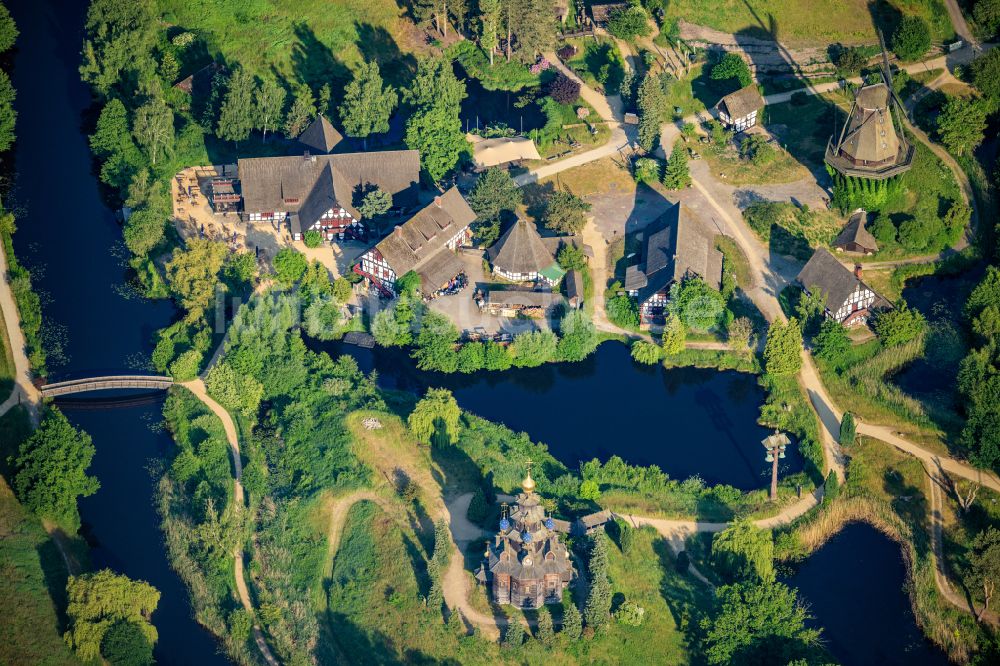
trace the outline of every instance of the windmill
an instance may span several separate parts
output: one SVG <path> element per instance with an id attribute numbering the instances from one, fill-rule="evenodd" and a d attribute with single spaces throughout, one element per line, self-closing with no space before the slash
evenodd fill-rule
<path id="1" fill-rule="evenodd" d="M 878 180 L 883 180 L 902 173 L 911 167 L 914 150 L 907 142 L 902 123 L 906 113 L 892 86 L 891 71 L 881 32 L 879 38 L 882 54 L 882 82 L 862 86 L 857 92 L 850 113 L 839 135 L 832 136 L 827 147 L 825 162 L 841 175 Z M 899 115 L 898 121 L 893 113 L 894 105 Z"/>

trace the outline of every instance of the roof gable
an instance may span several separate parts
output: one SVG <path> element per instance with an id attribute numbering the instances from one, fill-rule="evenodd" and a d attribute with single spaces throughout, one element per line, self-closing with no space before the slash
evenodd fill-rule
<path id="1" fill-rule="evenodd" d="M 310 124 L 302 134 L 298 137 L 298 141 L 308 148 L 323 153 L 331 153 L 334 147 L 343 140 L 343 136 L 338 132 L 324 115 L 320 114 Z"/>
<path id="2" fill-rule="evenodd" d="M 875 293 L 877 303 L 888 305 L 887 301 L 861 280 L 849 269 L 842 264 L 825 248 L 818 248 L 797 276 L 797 279 L 802 286 L 811 291 L 817 288 L 827 295 L 827 308 L 832 312 L 836 312 L 859 287 L 868 289 Z"/>
<path id="3" fill-rule="evenodd" d="M 721 288 L 722 253 L 714 247 L 714 234 L 682 204 L 678 203 L 647 228 L 644 250 L 644 262 L 635 270 L 626 272 L 626 288 L 640 290 L 639 299 L 643 301 L 672 283 L 693 275 L 698 276 L 714 289 Z"/>
<path id="4" fill-rule="evenodd" d="M 725 108 L 728 115 L 732 118 L 743 118 L 760 109 L 764 106 L 764 101 L 756 85 L 752 84 L 723 97 L 717 105 L 717 108 Z"/>
<path id="5" fill-rule="evenodd" d="M 555 263 L 555 258 L 540 237 L 535 226 L 522 218 L 518 218 L 489 250 L 489 255 L 494 267 L 505 272 L 523 274 L 540 272 Z"/>
<path id="6" fill-rule="evenodd" d="M 868 213 L 862 209 L 860 209 L 854 212 L 846 225 L 833 243 L 834 247 L 845 247 L 850 244 L 854 243 L 862 247 L 872 251 L 878 251 L 878 246 L 876 240 L 872 234 L 866 228 L 866 222 Z"/>

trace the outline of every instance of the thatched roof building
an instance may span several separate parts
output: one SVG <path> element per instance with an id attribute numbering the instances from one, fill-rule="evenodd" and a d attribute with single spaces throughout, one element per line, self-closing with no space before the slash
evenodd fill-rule
<path id="1" fill-rule="evenodd" d="M 876 239 L 866 228 L 868 213 L 862 209 L 858 209 L 852 215 L 847 224 L 831 245 L 843 251 L 871 254 L 879 251 Z"/>
<path id="2" fill-rule="evenodd" d="M 552 283 L 553 271 L 548 270 L 557 265 L 553 252 L 541 238 L 534 224 L 520 218 L 507 229 L 487 253 L 495 274 L 512 281 L 521 282 L 543 279 Z M 558 272 L 556 282 L 562 273 Z"/>

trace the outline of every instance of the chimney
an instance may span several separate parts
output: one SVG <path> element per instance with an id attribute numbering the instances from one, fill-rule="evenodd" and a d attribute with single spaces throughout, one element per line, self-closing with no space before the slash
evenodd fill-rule
<path id="1" fill-rule="evenodd" d="M 315 162 L 315 156 L 311 155 L 309 150 L 305 150 L 304 153 L 303 157 L 305 162 Z"/>
<path id="2" fill-rule="evenodd" d="M 861 279 L 862 275 L 862 265 L 860 264 L 856 264 L 854 268 L 854 275 L 857 279 Z"/>
<path id="3" fill-rule="evenodd" d="M 442 200 L 440 196 L 435 196 L 434 201 L 435 206 L 439 208 L 441 208 L 442 204 Z"/>

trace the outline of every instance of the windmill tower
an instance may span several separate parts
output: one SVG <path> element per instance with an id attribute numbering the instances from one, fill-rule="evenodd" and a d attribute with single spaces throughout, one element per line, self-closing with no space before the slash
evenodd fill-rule
<path id="1" fill-rule="evenodd" d="M 850 113 L 841 131 L 831 137 L 827 147 L 825 161 L 833 169 L 842 175 L 877 180 L 884 180 L 905 172 L 912 166 L 914 148 L 906 139 L 902 127 L 902 122 L 905 112 L 892 86 L 891 71 L 881 32 L 879 32 L 882 55 L 883 82 L 863 86 L 858 90 Z"/>

